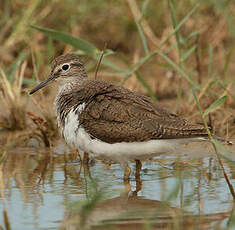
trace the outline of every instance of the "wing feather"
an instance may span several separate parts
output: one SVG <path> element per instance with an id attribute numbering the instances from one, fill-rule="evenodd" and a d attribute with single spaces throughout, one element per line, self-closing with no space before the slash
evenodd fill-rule
<path id="1" fill-rule="evenodd" d="M 207 135 L 206 131 L 202 125 L 189 123 L 187 120 L 183 119 L 176 115 L 158 107 L 157 105 L 153 104 L 151 100 L 145 96 L 139 95 L 122 87 L 113 85 L 105 82 L 92 80 L 94 81 L 88 81 L 82 85 L 80 89 L 73 93 L 74 99 L 79 103 L 85 102 L 86 104 L 85 110 L 80 114 L 79 119 L 82 125 L 92 136 L 108 143 L 142 141 L 153 139 L 162 139 L 188 137 L 203 136 Z"/>

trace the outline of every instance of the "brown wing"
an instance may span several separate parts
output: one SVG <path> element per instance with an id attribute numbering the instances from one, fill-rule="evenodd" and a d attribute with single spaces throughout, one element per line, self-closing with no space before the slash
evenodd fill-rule
<path id="1" fill-rule="evenodd" d="M 204 136 L 206 135 L 206 131 L 202 125 L 192 124 L 174 114 L 168 112 L 154 105 L 149 98 L 137 94 L 122 87 L 116 86 L 105 82 L 92 80 L 83 84 L 80 90 L 74 93 L 74 98 L 80 103 L 85 102 L 86 104 L 85 110 L 80 114 L 79 119 L 82 125 L 92 136 L 108 143 L 143 141 L 154 139 L 163 139 L 187 137 Z"/>

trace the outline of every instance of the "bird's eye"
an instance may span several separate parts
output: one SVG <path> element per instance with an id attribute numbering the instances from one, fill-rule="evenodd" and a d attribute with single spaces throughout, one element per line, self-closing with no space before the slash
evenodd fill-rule
<path id="1" fill-rule="evenodd" d="M 67 70 L 68 70 L 70 66 L 68 64 L 64 64 L 62 67 L 62 70 L 66 71 Z"/>

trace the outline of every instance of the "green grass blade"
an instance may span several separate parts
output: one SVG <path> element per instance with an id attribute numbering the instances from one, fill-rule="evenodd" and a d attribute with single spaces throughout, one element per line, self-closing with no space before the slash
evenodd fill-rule
<path id="1" fill-rule="evenodd" d="M 215 150 L 215 155 L 216 153 L 217 157 L 221 157 L 234 166 L 235 162 L 230 159 L 227 157 L 217 152 L 216 146 L 218 148 L 220 148 L 226 152 L 232 154 L 232 152 L 225 146 L 219 141 L 215 140 L 212 136 L 208 128 L 208 126 L 205 120 L 205 117 L 203 115 L 202 109 L 197 97 L 194 91 L 194 89 L 192 92 L 197 105 L 201 116 L 203 120 L 205 127 L 207 130 L 210 141 L 214 144 L 213 146 Z"/>
<path id="2" fill-rule="evenodd" d="M 6 160 L 7 154 L 7 152 L 4 152 L 0 158 L 0 165 L 4 163 L 3 162 Z"/>
<path id="3" fill-rule="evenodd" d="M 203 116 L 205 116 L 214 110 L 226 101 L 227 97 L 228 96 L 224 96 L 220 98 L 214 102 L 207 108 L 203 114 Z"/>
<path id="4" fill-rule="evenodd" d="M 149 54 L 149 50 L 146 39 L 141 26 L 139 22 L 135 17 L 134 19 L 136 24 L 140 37 L 143 44 L 144 49 L 147 56 Z"/>
<path id="5" fill-rule="evenodd" d="M 203 119 L 203 113 L 202 108 L 198 100 L 198 99 L 194 90 L 192 90 L 192 93 L 198 108 L 201 116 Z"/>
<path id="6" fill-rule="evenodd" d="M 231 59 L 233 52 L 234 48 L 230 49 L 227 55 L 226 55 L 224 67 L 221 76 L 222 74 L 222 78 L 223 80 L 228 69 L 229 65 L 231 61 Z"/>
<path id="7" fill-rule="evenodd" d="M 148 0 L 144 0 L 143 5 L 142 3 L 141 10 L 142 18 L 146 17 L 147 15 L 147 11 L 150 1 Z"/>
<path id="8" fill-rule="evenodd" d="M 147 55 L 142 58 L 130 68 L 132 69 L 127 72 L 126 73 L 122 79 L 121 84 L 122 84 L 127 80 L 129 76 L 135 72 L 144 64 L 153 56 L 157 53 L 155 52 L 151 52 L 153 53 L 149 53 L 149 55 Z"/>
<path id="9" fill-rule="evenodd" d="M 69 34 L 59 31 L 51 29 L 39 27 L 37 26 L 31 26 L 31 28 L 35 29 L 47 35 L 47 36 L 59 41 L 64 42 L 62 43 L 68 44 L 77 49 L 83 52 L 87 55 L 97 60 L 99 57 L 99 55 L 100 51 L 92 44 L 84 40 L 74 37 Z M 103 64 L 112 68 L 114 71 L 124 73 L 127 71 L 125 70 L 124 70 L 117 66 L 111 62 L 106 59 L 108 58 L 103 58 L 102 63 Z M 105 56 L 107 56 L 113 53 L 109 50 L 108 49 L 105 53 Z"/>
<path id="10" fill-rule="evenodd" d="M 23 79 L 23 84 L 26 85 L 32 86 L 36 84 L 38 82 L 34 79 L 26 78 Z"/>
<path id="11" fill-rule="evenodd" d="M 41 2 L 41 0 L 36 0 L 34 1 L 28 2 L 28 3 L 24 8 L 24 13 L 20 16 L 19 20 L 15 21 L 15 25 L 11 28 L 13 28 L 12 32 L 6 41 L 6 43 L 4 44 L 10 45 L 14 44 L 14 40 L 16 39 L 17 41 L 18 37 L 22 37 L 26 32 L 24 28 L 25 26 L 26 25 L 33 21 L 36 21 L 37 19 L 37 18 L 34 14 L 37 9 Z M 11 16 L 10 20 L 12 20 L 14 18 Z M 33 15 L 34 15 L 34 17 L 32 17 Z"/>
<path id="12" fill-rule="evenodd" d="M 177 25 L 175 13 L 175 8 L 174 1 L 172 0 L 168 0 L 168 2 L 170 10 L 172 24 L 174 29 L 175 29 Z M 175 31 L 177 32 L 175 33 L 178 44 L 179 44 L 180 39 L 179 38 L 179 31 Z"/>
<path id="13" fill-rule="evenodd" d="M 104 57 L 114 54 L 116 53 L 112 50 L 110 49 L 105 49 L 104 52 Z"/>
<path id="14" fill-rule="evenodd" d="M 192 9 L 180 22 L 176 27 L 175 30 L 170 33 L 165 39 L 160 42 L 159 47 L 159 48 L 157 48 L 147 55 L 139 60 L 137 63 L 135 63 L 131 70 L 125 74 L 122 80 L 121 84 L 122 84 L 127 80 L 130 75 L 136 71 L 144 64 L 153 56 L 158 53 L 158 51 L 160 47 L 170 39 L 184 24 L 196 10 L 199 6 L 199 4 L 196 4 Z"/>
<path id="15" fill-rule="evenodd" d="M 102 61 L 102 64 L 111 68 L 113 71 L 118 72 L 124 74 L 125 74 L 129 71 L 128 70 L 122 69 L 118 66 L 116 65 L 112 62 L 108 60 L 106 60 L 108 59 L 104 57 Z M 95 57 L 95 59 L 98 59 L 98 57 Z"/>
<path id="16" fill-rule="evenodd" d="M 172 199 L 176 199 L 180 191 L 180 181 L 178 178 L 177 183 L 172 190 L 171 190 L 166 199 L 167 202 L 171 201 Z"/>
<path id="17" fill-rule="evenodd" d="M 167 63 L 171 65 L 174 70 L 175 70 L 185 78 L 191 85 L 192 86 L 195 88 L 199 89 L 201 88 L 197 83 L 192 80 L 191 76 L 187 75 L 183 69 L 178 65 L 174 62 L 172 60 L 159 50 L 157 51 L 156 51 L 158 55 L 164 59 Z"/>
<path id="18" fill-rule="evenodd" d="M 11 65 L 7 68 L 6 72 L 6 76 L 10 77 L 9 78 L 9 81 L 12 83 L 14 79 L 15 75 L 15 73 L 17 69 L 23 61 L 24 60 L 28 57 L 29 53 L 30 52 L 22 52 Z"/>
<path id="19" fill-rule="evenodd" d="M 192 46 L 186 53 L 185 51 L 185 54 L 181 56 L 181 58 L 180 62 L 183 62 L 196 50 L 197 46 L 197 45 Z"/>
<path id="20" fill-rule="evenodd" d="M 196 10 L 199 6 L 201 4 L 196 4 L 192 9 L 180 22 L 175 28 L 165 39 L 160 42 L 159 47 L 160 47 L 170 39 L 184 24 L 191 16 Z"/>
<path id="21" fill-rule="evenodd" d="M 151 53 L 150 53 L 142 58 L 134 65 L 130 71 L 126 73 L 122 80 L 122 83 L 125 82 L 125 81 L 131 74 L 135 72 L 145 63 L 153 56 L 156 54 L 157 54 L 163 58 L 168 64 L 185 78 L 194 88 L 201 89 L 200 85 L 193 81 L 191 77 L 187 75 L 183 69 L 175 63 L 169 58 L 159 50 L 157 49 L 156 49 Z"/>
<path id="22" fill-rule="evenodd" d="M 188 35 L 185 39 L 187 41 L 192 38 L 195 37 L 199 36 L 200 34 L 200 32 L 198 31 L 194 31 Z"/>
<path id="23" fill-rule="evenodd" d="M 172 0 L 168 0 L 170 11 L 172 24 L 175 31 L 177 25 L 175 13 L 175 8 L 174 1 Z M 176 30 L 175 35 L 177 44 L 178 52 L 179 57 L 181 57 L 180 41 L 180 37 L 179 30 Z"/>
<path id="24" fill-rule="evenodd" d="M 99 50 L 92 44 L 84 40 L 77 38 L 74 37 L 67 33 L 51 29 L 45 28 L 40 27 L 31 25 L 31 29 L 32 28 L 41 32 L 52 38 L 53 38 L 66 44 L 68 44 L 77 49 L 83 51 L 86 55 L 91 56 L 93 57 L 98 55 L 99 54 Z"/>
<path id="25" fill-rule="evenodd" d="M 137 78 L 141 83 L 148 93 L 152 99 L 156 102 L 158 101 L 158 99 L 154 93 L 153 92 L 149 85 L 147 83 L 141 76 L 138 72 L 136 72 L 136 76 Z"/>
<path id="26" fill-rule="evenodd" d="M 212 140 L 212 141 L 215 145 L 216 147 L 222 150 L 227 153 L 232 155 L 232 156 L 234 155 L 229 148 L 225 145 L 221 143 L 222 142 L 215 139 Z M 219 154 L 222 158 L 226 160 L 231 164 L 235 165 L 235 161 L 234 161 L 228 157 L 224 156 L 224 155 L 219 153 Z"/>

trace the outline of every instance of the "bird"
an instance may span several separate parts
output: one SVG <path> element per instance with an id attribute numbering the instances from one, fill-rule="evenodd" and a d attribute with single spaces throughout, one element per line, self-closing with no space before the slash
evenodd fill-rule
<path id="1" fill-rule="evenodd" d="M 95 158 L 115 161 L 121 164 L 124 169 L 124 181 L 129 180 L 131 172 L 128 162 L 131 160 L 136 160 L 136 166 L 141 169 L 141 160 L 171 151 L 181 144 L 196 141 L 208 141 L 208 135 L 207 131 L 203 125 L 193 123 L 173 113 L 161 108 L 148 97 L 137 93 L 126 88 L 105 81 L 93 79 L 89 79 L 85 68 L 80 56 L 72 53 L 68 53 L 59 56 L 54 59 L 51 64 L 51 71 L 49 77 L 40 83 L 33 89 L 29 92 L 32 94 L 50 83 L 55 82 L 58 84 L 58 92 L 54 101 L 54 105 L 57 116 L 57 122 L 63 136 L 67 144 L 78 149 L 80 154 L 88 153 Z"/>

